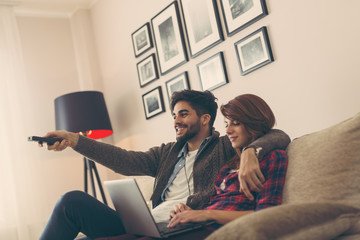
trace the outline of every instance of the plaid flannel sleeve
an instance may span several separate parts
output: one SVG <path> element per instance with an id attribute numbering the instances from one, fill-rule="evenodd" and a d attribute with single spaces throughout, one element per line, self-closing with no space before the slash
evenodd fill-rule
<path id="1" fill-rule="evenodd" d="M 280 205 L 282 200 L 282 193 L 285 181 L 287 166 L 288 162 L 286 152 L 282 150 L 275 150 L 266 155 L 260 163 L 260 167 L 265 178 L 265 182 L 264 182 L 262 191 L 256 195 L 256 206 L 255 211 L 267 208 L 273 206 Z"/>

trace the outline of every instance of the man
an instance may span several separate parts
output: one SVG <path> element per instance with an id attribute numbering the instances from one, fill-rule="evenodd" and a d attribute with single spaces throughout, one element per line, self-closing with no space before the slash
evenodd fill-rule
<path id="1" fill-rule="evenodd" d="M 227 137 L 220 137 L 218 132 L 213 129 L 213 124 L 216 117 L 217 107 L 216 99 L 212 93 L 208 91 L 202 92 L 190 90 L 185 90 L 172 95 L 171 107 L 177 141 L 151 148 L 147 152 L 129 151 L 65 131 L 57 131 L 49 133 L 44 137 L 56 137 L 64 139 L 61 143 L 57 142 L 47 149 L 60 151 L 70 146 L 76 151 L 89 158 L 119 173 L 126 175 L 147 175 L 155 178 L 153 193 L 151 198 L 154 208 L 152 212 L 157 221 L 168 219 L 169 213 L 175 204 L 184 203 L 194 209 L 198 209 L 209 200 L 214 191 L 213 184 L 221 168 L 235 153 L 230 142 Z M 68 192 L 60 198 L 40 239 L 73 239 L 80 231 L 92 238 L 121 235 L 125 233 L 123 229 L 121 220 L 116 212 L 90 196 L 80 191 Z M 253 189 L 259 189 L 264 178 L 261 173 L 255 153 L 256 149 L 259 158 L 274 148 L 285 148 L 290 141 L 286 134 L 278 130 L 274 130 L 252 144 L 242 154 L 239 176 L 243 176 L 240 183 L 243 187 L 243 191 L 251 198 L 247 184 Z"/>

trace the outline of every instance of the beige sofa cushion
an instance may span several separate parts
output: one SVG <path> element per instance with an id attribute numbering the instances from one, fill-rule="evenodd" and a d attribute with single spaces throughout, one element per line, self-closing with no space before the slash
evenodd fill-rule
<path id="1" fill-rule="evenodd" d="M 360 122 L 360 113 L 352 118 L 324 130 L 306 135 L 294 140 L 288 147 L 287 152 L 289 158 L 288 167 L 283 195 L 283 204 L 325 201 L 329 201 L 347 204 L 353 206 L 360 207 Z"/>
<path id="2" fill-rule="evenodd" d="M 333 203 L 304 203 L 302 204 L 297 204 L 281 205 L 256 212 L 239 218 L 225 225 L 221 228 L 210 235 L 206 240 L 262 240 L 268 239 L 289 240 L 305 240 L 310 239 L 314 240 L 333 239 L 343 234 L 360 234 L 359 229 L 356 228 L 360 222 L 360 209 L 355 208 L 346 205 Z"/>

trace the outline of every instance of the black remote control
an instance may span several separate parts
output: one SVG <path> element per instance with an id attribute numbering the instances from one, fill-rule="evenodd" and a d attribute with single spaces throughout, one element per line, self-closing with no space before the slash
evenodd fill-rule
<path id="1" fill-rule="evenodd" d="M 47 138 L 35 136 L 30 136 L 29 138 L 28 136 L 28 141 L 35 141 L 41 144 L 44 142 L 45 142 L 49 145 L 53 145 L 56 142 L 60 142 L 64 139 L 58 138 Z"/>

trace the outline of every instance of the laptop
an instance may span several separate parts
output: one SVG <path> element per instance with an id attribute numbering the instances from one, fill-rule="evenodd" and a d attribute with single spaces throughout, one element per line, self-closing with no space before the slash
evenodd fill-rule
<path id="1" fill-rule="evenodd" d="M 158 238 L 163 238 L 189 231 L 209 225 L 216 221 L 210 221 L 198 223 L 193 223 L 179 224 L 173 228 L 168 228 L 167 226 L 169 222 L 160 222 L 156 223 L 137 184 L 136 179 L 130 178 L 108 181 L 104 181 L 104 184 L 109 193 L 114 206 L 116 210 L 121 217 L 125 229 L 127 233 Z"/>

